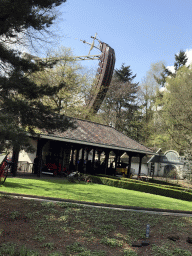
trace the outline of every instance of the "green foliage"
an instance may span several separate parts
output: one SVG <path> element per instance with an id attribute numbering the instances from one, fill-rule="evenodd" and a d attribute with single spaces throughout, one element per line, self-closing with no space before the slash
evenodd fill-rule
<path id="1" fill-rule="evenodd" d="M 124 256 L 138 256 L 138 254 L 134 251 L 130 249 L 131 250 L 124 250 Z"/>
<path id="2" fill-rule="evenodd" d="M 183 249 L 178 248 L 172 249 L 170 249 L 168 245 L 156 246 L 154 243 L 152 246 L 152 251 L 154 256 L 159 256 L 163 255 L 168 256 L 192 256 L 192 253 L 190 251 Z"/>
<path id="3" fill-rule="evenodd" d="M 187 112 L 186 109 L 190 109 L 191 100 L 190 99 L 190 89 L 188 99 L 186 94 L 183 98 L 184 92 L 183 79 L 183 74 L 189 72 L 189 67 L 186 67 L 187 60 L 188 60 L 184 51 L 180 51 L 179 54 L 175 54 L 174 72 L 172 72 L 166 68 L 165 64 L 161 62 L 153 64 L 145 79 L 141 85 L 142 92 L 143 96 L 143 116 L 142 121 L 141 132 L 143 139 L 139 141 L 144 143 L 148 146 L 156 149 L 160 148 L 164 151 L 173 148 L 183 151 L 180 146 L 179 148 L 179 144 L 186 147 L 184 141 L 186 140 L 183 131 L 190 128 L 185 129 L 185 124 L 182 126 L 178 125 L 178 122 L 181 116 L 186 120 L 184 113 L 184 111 Z M 174 85 L 172 86 L 168 84 L 177 83 L 181 85 L 182 89 L 180 91 L 175 88 L 178 87 Z M 178 137 L 174 137 L 177 133 Z M 164 91 L 162 87 L 165 87 Z M 188 137 L 189 141 L 191 139 Z M 185 107 L 189 105 L 189 107 Z"/>
<path id="4" fill-rule="evenodd" d="M 74 242 L 73 244 L 67 246 L 67 252 L 72 252 L 79 253 L 84 251 L 85 250 L 83 246 L 79 243 L 78 242 Z"/>
<path id="5" fill-rule="evenodd" d="M 165 86 L 166 80 L 169 77 L 175 77 L 177 72 L 180 68 L 185 66 L 188 60 L 188 59 L 185 52 L 182 50 L 180 50 L 179 55 L 175 54 L 174 71 L 175 72 L 173 72 L 166 68 L 164 64 L 162 65 L 163 69 L 162 74 L 161 72 L 161 77 L 154 76 L 159 85 L 164 86 Z"/>
<path id="6" fill-rule="evenodd" d="M 86 93 L 92 81 L 89 72 L 84 70 L 82 66 L 74 59 L 73 54 L 70 48 L 63 47 L 55 52 L 51 51 L 51 55 L 48 55 L 48 58 L 55 60 L 59 60 L 54 67 L 33 73 L 30 77 L 32 81 L 36 83 L 40 86 L 48 84 L 52 87 L 58 86 L 62 88 L 55 94 L 46 96 L 46 94 L 42 99 L 45 105 L 57 110 L 59 114 L 64 114 L 71 117 L 80 117 L 85 113 L 84 108 Z"/>
<path id="7" fill-rule="evenodd" d="M 0 117 L 0 151 L 11 146 L 17 147 L 21 145 L 24 147 L 29 146 L 27 130 L 31 135 L 35 135 L 35 128 L 42 129 L 44 128 L 48 131 L 52 131 L 57 128 L 64 130 L 73 124 L 66 118 L 62 117 L 55 112 L 53 108 L 45 105 L 42 101 L 42 97 L 46 95 L 49 96 L 54 94 L 60 90 L 63 85 L 51 87 L 47 84 L 43 84 L 39 86 L 34 82 L 30 80 L 30 75 L 34 72 L 44 70 L 44 68 L 51 65 L 42 62 L 37 63 L 24 56 L 21 51 L 22 47 L 25 44 L 38 38 L 42 38 L 42 33 L 48 29 L 56 18 L 56 14 L 54 13 L 55 7 L 61 5 L 66 0 L 49 0 L 31 1 L 17 0 L 13 2 L 6 0 L 0 2 L 0 7 L 1 11 L 0 18 L 1 22 L 0 33 L 0 60 L 1 64 L 0 71 L 0 96 L 1 100 L 0 105 L 1 110 Z M 27 38 L 30 40 L 26 43 Z M 40 33 L 40 37 L 36 36 Z"/>
<path id="8" fill-rule="evenodd" d="M 15 252 L 16 246 L 14 243 L 8 242 L 6 243 L 1 244 L 1 249 L 0 253 L 9 254 L 7 255 L 14 256 Z"/>
<path id="9" fill-rule="evenodd" d="M 111 82 L 108 91 L 104 100 L 101 107 L 101 114 L 100 114 L 107 125 L 111 125 L 119 131 L 124 133 L 129 136 L 134 137 L 136 133 L 135 130 L 137 128 L 138 122 L 137 124 L 138 115 L 135 115 L 139 107 L 137 103 L 138 91 L 139 90 L 138 83 L 134 83 L 133 80 L 137 75 L 132 76 L 132 72 L 129 66 L 124 66 L 124 63 L 119 70 L 115 70 L 115 72 Z"/>
<path id="10" fill-rule="evenodd" d="M 151 192 L 147 193 L 142 193 L 141 189 L 146 189 L 144 192 L 147 190 L 147 186 L 146 182 L 139 181 L 133 181 L 133 185 L 129 182 L 133 189 L 124 189 L 116 187 L 108 186 L 103 185 L 104 182 L 100 179 L 107 179 L 98 177 L 100 184 L 88 183 L 81 182 L 79 183 L 69 183 L 65 180 L 61 179 L 57 180 L 22 179 L 9 179 L 5 186 L 1 186 L 1 191 L 12 193 L 17 193 L 28 195 L 47 197 L 51 197 L 60 198 L 65 200 L 86 201 L 91 203 L 96 203 L 112 205 L 122 205 L 139 207 L 150 208 L 157 208 L 177 210 L 181 210 L 185 211 L 187 208 L 190 212 L 192 209 L 192 205 L 190 201 L 183 201 L 174 199 L 170 197 L 157 197 L 153 192 L 154 184 L 150 184 Z M 34 216 L 33 221 L 35 220 L 35 229 L 40 230 L 46 224 L 43 222 L 39 222 L 39 216 L 41 216 L 41 212 L 35 207 L 37 206 L 31 206 L 35 209 L 31 212 L 34 212 Z M 53 211 L 53 208 L 44 208 L 44 215 L 55 214 Z M 66 204 L 71 207 L 65 210 L 66 207 L 64 203 L 65 215 L 70 215 L 72 208 L 72 204 Z M 164 188 L 165 193 L 169 189 Z M 66 223 L 62 221 L 63 225 Z M 140 186 L 141 183 L 144 186 Z M 134 185 L 135 182 L 137 186 Z M 160 186 L 159 190 L 162 188 Z M 174 188 L 170 188 L 171 190 Z M 61 226 L 61 220 L 60 223 Z"/>
<path id="11" fill-rule="evenodd" d="M 105 177 L 115 179 L 120 179 L 120 177 L 108 175 L 102 174 L 97 174 L 97 176 L 101 177 Z"/>
<path id="12" fill-rule="evenodd" d="M 13 220 L 17 219 L 20 215 L 21 214 L 17 211 L 14 211 L 10 213 L 10 218 Z"/>
<path id="13" fill-rule="evenodd" d="M 124 243 L 114 238 L 109 238 L 105 237 L 101 239 L 101 243 L 102 243 L 111 247 L 118 247 L 116 246 L 122 247 L 123 244 Z"/>
<path id="14" fill-rule="evenodd" d="M 132 76 L 132 72 L 130 68 L 130 66 L 125 66 L 124 62 L 119 70 L 117 68 L 115 71 L 115 75 L 118 79 L 119 81 L 126 82 L 131 82 L 136 76 L 136 74 Z"/>
<path id="15" fill-rule="evenodd" d="M 132 190 L 139 191 L 152 194 L 160 195 L 173 198 L 189 201 L 192 201 L 192 191 L 190 190 L 189 192 L 185 190 L 185 188 L 175 186 L 167 186 L 159 184 L 154 184 L 146 182 L 129 179 L 125 180 L 119 180 L 103 177 L 98 177 L 92 176 L 92 180 L 97 183 L 120 188 Z"/>
<path id="16" fill-rule="evenodd" d="M 172 143 L 177 150 L 182 151 L 187 150 L 191 148 L 191 144 L 192 138 L 191 136 L 192 126 L 191 118 L 192 114 L 192 70 L 186 67 L 181 67 L 178 71 L 175 77 L 167 78 L 167 84 L 166 89 L 167 89 L 164 93 L 163 101 L 164 105 L 163 110 L 163 117 L 165 121 L 165 126 L 172 139 Z"/>
<path id="17" fill-rule="evenodd" d="M 164 146 L 167 142 L 167 136 L 165 132 L 164 134 L 164 129 L 161 114 L 160 108 L 162 103 L 162 95 L 159 90 L 160 86 L 157 82 L 155 78 L 160 78 L 161 76 L 163 62 L 158 62 L 156 63 L 152 63 L 150 69 L 147 73 L 140 86 L 140 90 L 141 112 L 141 122 L 140 120 L 141 126 L 139 132 L 139 136 L 140 142 L 144 143 L 147 146 L 155 148 L 165 148 Z"/>

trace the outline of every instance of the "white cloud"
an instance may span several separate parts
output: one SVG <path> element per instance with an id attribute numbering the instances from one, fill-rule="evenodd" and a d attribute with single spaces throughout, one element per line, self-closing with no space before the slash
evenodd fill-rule
<path id="1" fill-rule="evenodd" d="M 187 65 L 190 65 L 192 62 L 192 49 L 190 49 L 188 50 L 187 48 L 186 52 L 185 52 L 188 58 Z"/>
<path id="2" fill-rule="evenodd" d="M 187 49 L 185 52 L 188 59 L 187 63 L 186 64 L 188 67 L 191 63 L 192 65 L 192 49 Z M 166 68 L 169 69 L 173 74 L 175 71 L 174 66 L 167 66 Z M 179 53 L 180 52 L 176 53 L 179 54 Z"/>
<path id="3" fill-rule="evenodd" d="M 166 68 L 173 73 L 175 72 L 174 66 L 167 66 Z"/>

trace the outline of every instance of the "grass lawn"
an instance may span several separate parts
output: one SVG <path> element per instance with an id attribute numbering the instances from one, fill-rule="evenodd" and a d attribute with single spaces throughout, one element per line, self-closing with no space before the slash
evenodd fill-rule
<path id="1" fill-rule="evenodd" d="M 4 185 L 0 186 L 0 191 L 14 193 L 29 195 L 33 195 L 58 198 L 75 200 L 93 202 L 98 203 L 111 204 L 131 206 L 151 208 L 167 209 L 172 210 L 183 210 L 192 211 L 192 202 L 184 201 L 156 195 L 135 191 L 118 188 L 102 185 L 90 183 L 70 183 L 63 179 L 41 179 L 33 178 L 35 179 L 13 178 L 7 178 L 7 179 Z"/>

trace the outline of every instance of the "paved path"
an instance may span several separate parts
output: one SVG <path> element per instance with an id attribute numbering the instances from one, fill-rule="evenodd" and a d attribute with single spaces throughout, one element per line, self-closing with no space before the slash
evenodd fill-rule
<path id="1" fill-rule="evenodd" d="M 155 214 L 167 216 L 190 217 L 192 217 L 192 212 L 176 211 L 172 211 L 157 209 L 148 209 L 133 207 L 117 205 L 114 206 L 112 205 L 99 204 L 87 202 L 83 202 L 71 200 L 65 200 L 65 199 L 41 197 L 35 196 L 36 197 L 26 195 L 10 193 L 0 192 L 0 194 L 9 195 L 14 197 L 15 198 L 19 199 L 32 200 L 48 202 L 53 202 L 55 203 L 62 202 L 73 204 L 82 205 L 86 207 L 92 207 L 97 208 L 110 209 L 122 211 L 138 212 L 150 214 Z"/>

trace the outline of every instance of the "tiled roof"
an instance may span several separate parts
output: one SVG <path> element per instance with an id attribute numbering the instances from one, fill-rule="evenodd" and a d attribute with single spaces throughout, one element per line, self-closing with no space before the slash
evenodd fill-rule
<path id="1" fill-rule="evenodd" d="M 59 138 L 63 141 L 68 141 L 76 143 L 80 143 L 88 145 L 100 146 L 102 147 L 121 150 L 138 152 L 149 153 L 153 154 L 153 152 L 148 148 L 123 134 L 112 127 L 92 122 L 83 120 L 75 119 L 75 123 L 76 127 L 75 129 L 69 129 L 64 132 L 59 132 L 55 131 L 54 134 L 50 135 L 43 135 L 40 137 L 44 137 L 53 139 L 56 137 L 58 141 L 58 137 Z"/>

